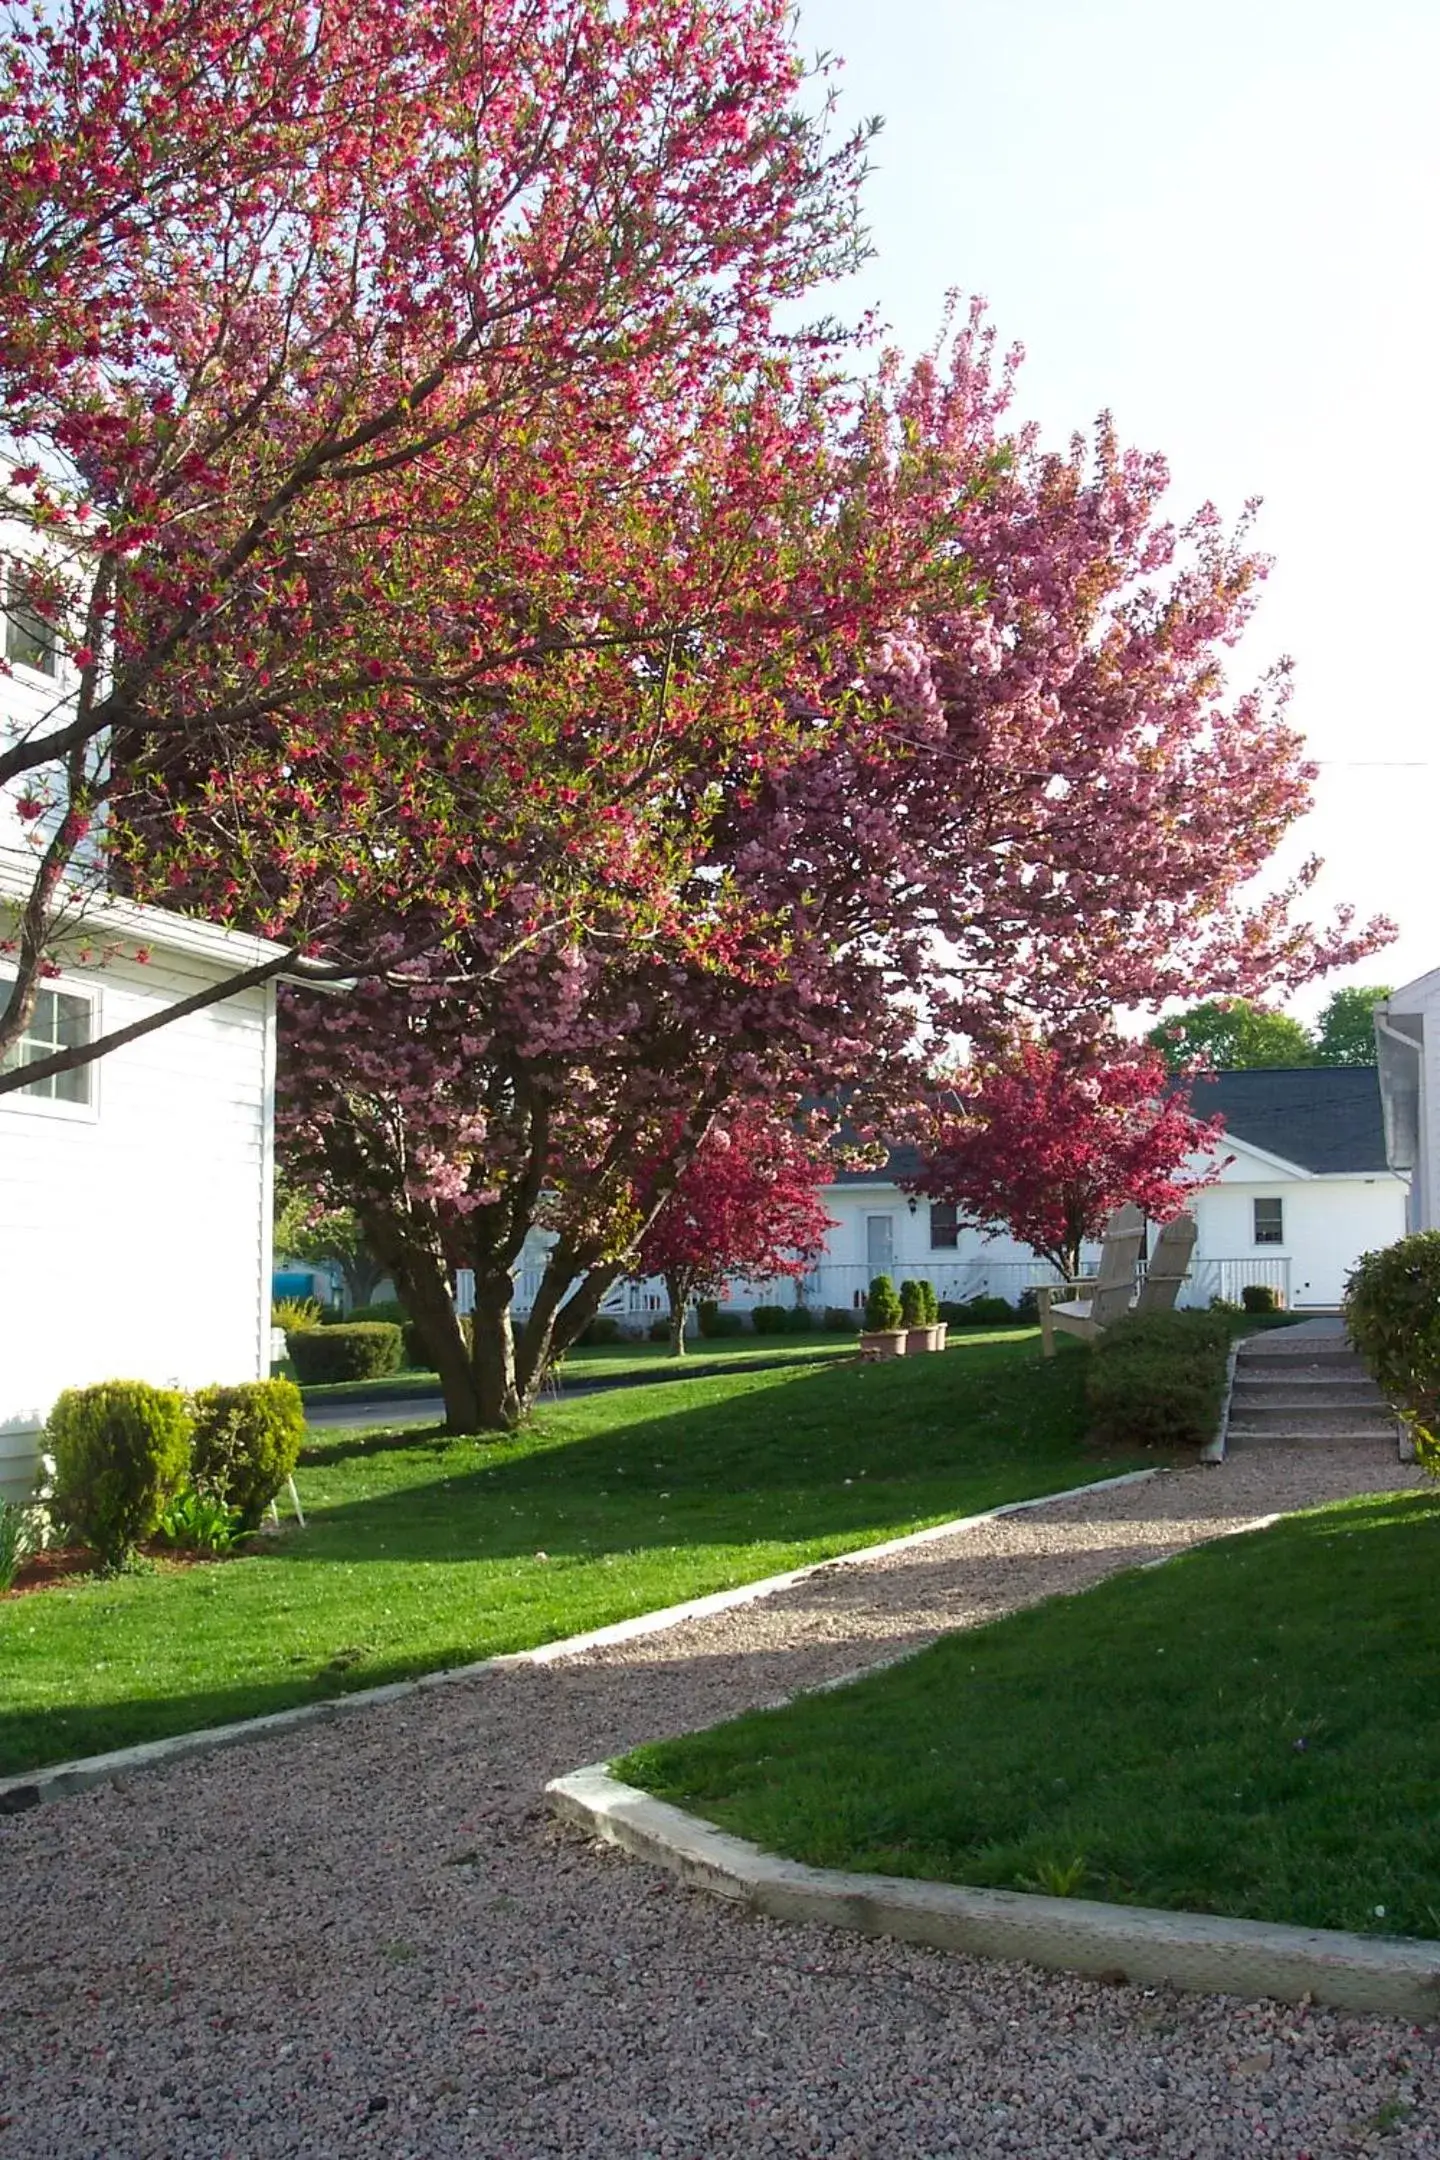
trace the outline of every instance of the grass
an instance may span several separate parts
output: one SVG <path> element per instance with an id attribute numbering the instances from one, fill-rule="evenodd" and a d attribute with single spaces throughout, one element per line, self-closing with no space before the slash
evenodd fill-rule
<path id="1" fill-rule="evenodd" d="M 1082 1352 L 1043 1363 L 1034 1334 L 972 1338 L 943 1356 L 879 1366 L 809 1367 L 642 1387 L 548 1408 L 522 1436 L 507 1442 L 448 1441 L 433 1433 L 336 1437 L 309 1449 L 298 1479 L 308 1524 L 235 1561 L 71 1584 L 0 1602 L 0 1770 L 8 1771 L 256 1714 L 563 1636 L 974 1510 L 1075 1485 L 1108 1469 L 1083 1449 Z"/>
<path id="2" fill-rule="evenodd" d="M 817 1363 L 838 1355 L 855 1355 L 856 1336 L 821 1336 L 818 1332 L 807 1337 L 783 1336 L 728 1338 L 692 1344 L 683 1358 L 671 1358 L 666 1343 L 628 1342 L 574 1349 L 563 1358 L 563 1378 L 571 1382 L 641 1375 L 648 1379 L 681 1378 L 691 1371 L 716 1366 L 740 1368 L 756 1363 Z M 306 1399 L 339 1399 L 347 1395 L 383 1395 L 391 1401 L 432 1395 L 438 1391 L 438 1379 L 434 1372 L 412 1369 L 385 1378 L 320 1384 L 301 1389 Z"/>
<path id="3" fill-rule="evenodd" d="M 1386 1934 L 1440 1937 L 1440 1731 L 1433 1710 L 1440 1658 L 1440 1494 L 1371 1497 L 1307 1513 L 944 1640 L 918 1657 L 843 1689 L 637 1753 L 619 1766 L 619 1774 L 768 1848 L 811 1864 Z"/>

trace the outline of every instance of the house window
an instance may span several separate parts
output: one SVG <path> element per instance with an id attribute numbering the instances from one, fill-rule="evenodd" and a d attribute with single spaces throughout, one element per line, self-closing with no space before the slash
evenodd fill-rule
<path id="1" fill-rule="evenodd" d="M 930 1225 L 930 1246 L 931 1250 L 957 1249 L 959 1240 L 959 1227 L 956 1203 L 931 1203 L 929 1211 Z"/>
<path id="2" fill-rule="evenodd" d="M 94 1008 L 90 997 L 52 989 L 40 989 L 27 1031 L 0 1059 L 0 1069 L 10 1071 L 52 1056 L 61 1049 L 87 1043 L 93 1038 Z M 92 1103 L 93 1064 L 45 1077 L 16 1091 L 25 1097 L 82 1106 Z"/>
<path id="3" fill-rule="evenodd" d="M 1254 1241 L 1256 1245 L 1279 1245 L 1284 1244 L 1283 1201 L 1279 1198 L 1256 1198 L 1253 1202 L 1253 1221 Z"/>
<path id="4" fill-rule="evenodd" d="M 28 583 L 20 571 L 13 567 L 8 572 L 5 597 L 5 653 L 7 660 L 52 677 L 57 674 L 57 654 L 53 630 L 33 604 Z"/>

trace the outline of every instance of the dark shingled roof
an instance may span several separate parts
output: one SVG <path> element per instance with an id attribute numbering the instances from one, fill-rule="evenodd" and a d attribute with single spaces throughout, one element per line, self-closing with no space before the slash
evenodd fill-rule
<path id="1" fill-rule="evenodd" d="M 1376 1174 L 1387 1170 L 1381 1098 L 1376 1068 L 1360 1067 L 1271 1068 L 1223 1072 L 1194 1085 L 1191 1100 L 1196 1115 L 1205 1119 L 1222 1113 L 1229 1138 L 1253 1144 L 1315 1173 Z"/>
<path id="2" fill-rule="evenodd" d="M 1195 1115 L 1204 1121 L 1223 1114 L 1228 1139 L 1246 1142 L 1315 1173 L 1375 1174 L 1387 1171 L 1381 1100 L 1376 1068 L 1368 1067 L 1265 1068 L 1223 1072 L 1194 1084 L 1191 1100 Z M 915 1175 L 920 1163 L 919 1151 L 908 1143 L 893 1150 L 884 1171 L 841 1170 L 834 1181 L 841 1185 L 891 1182 Z"/>

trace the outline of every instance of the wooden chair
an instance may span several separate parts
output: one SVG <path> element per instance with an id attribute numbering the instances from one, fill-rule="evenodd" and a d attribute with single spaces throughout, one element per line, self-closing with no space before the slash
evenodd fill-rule
<path id="1" fill-rule="evenodd" d="M 1187 1276 L 1198 1232 L 1194 1217 L 1182 1214 L 1163 1226 L 1137 1299 L 1135 1309 L 1139 1313 L 1174 1309 L 1181 1285 Z"/>
<path id="2" fill-rule="evenodd" d="M 1139 1262 L 1145 1239 L 1144 1219 L 1139 1209 L 1129 1203 L 1114 1212 L 1105 1226 L 1099 1265 L 1094 1277 L 1040 1287 L 1037 1294 L 1044 1356 L 1056 1355 L 1055 1330 L 1089 1340 L 1129 1310 L 1136 1293 Z"/>

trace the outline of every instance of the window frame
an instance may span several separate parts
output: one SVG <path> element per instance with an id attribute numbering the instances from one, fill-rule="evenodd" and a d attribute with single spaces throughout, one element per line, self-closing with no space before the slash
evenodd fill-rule
<path id="1" fill-rule="evenodd" d="M 4 591 L 0 606 L 4 627 L 4 658 L 9 669 L 21 671 L 20 681 L 32 680 L 57 690 L 62 687 L 63 665 L 59 644 L 52 642 L 49 647 L 50 667 L 40 666 L 11 651 L 11 640 L 20 628 L 16 620 L 14 588 L 24 575 L 24 558 L 12 555 L 3 558 Z M 41 631 L 48 629 L 38 611 L 29 609 Z"/>
<path id="2" fill-rule="evenodd" d="M 87 1097 L 81 1103 L 50 1095 L 32 1093 L 26 1088 L 11 1090 L 0 1096 L 0 1111 L 18 1110 L 28 1115 L 56 1118 L 74 1123 L 95 1124 L 100 1116 L 101 1070 L 103 1060 L 97 1059 L 81 1069 L 87 1076 Z M 91 982 L 62 973 L 41 983 L 40 991 L 84 1000 L 89 1009 L 89 1040 L 93 1042 L 103 1034 L 102 989 Z M 0 970 L 0 982 L 13 982 L 13 974 Z"/>
<path id="3" fill-rule="evenodd" d="M 1286 1242 L 1285 1217 L 1285 1203 L 1283 1195 L 1252 1196 L 1252 1244 L 1256 1247 L 1275 1248 L 1284 1246 Z M 1263 1207 L 1277 1210 L 1274 1236 L 1261 1234 L 1260 1210 Z"/>
<path id="4" fill-rule="evenodd" d="M 931 1200 L 928 1210 L 928 1230 L 929 1248 L 931 1252 L 958 1251 L 961 1227 L 957 1204 Z M 949 1210 L 951 1236 L 937 1240 L 936 1231 L 936 1214 L 945 1210 Z"/>

